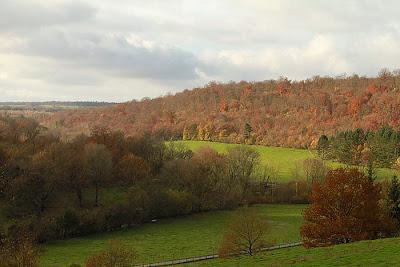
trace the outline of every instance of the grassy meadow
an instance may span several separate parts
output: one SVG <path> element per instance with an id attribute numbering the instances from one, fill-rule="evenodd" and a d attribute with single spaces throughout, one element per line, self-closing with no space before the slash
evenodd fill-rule
<path id="1" fill-rule="evenodd" d="M 218 259 L 188 264 L 182 266 L 203 267 L 209 266 L 222 267 L 245 267 L 278 266 L 399 266 L 400 256 L 398 252 L 400 249 L 400 238 L 389 238 L 370 241 L 364 241 L 348 244 L 338 245 L 330 247 L 325 247 L 309 249 L 302 247 L 289 248 L 257 254 L 252 257 L 243 256 L 230 259 Z"/>
<path id="2" fill-rule="evenodd" d="M 301 170 L 303 161 L 308 158 L 314 158 L 318 157 L 316 151 L 302 149 L 278 147 L 273 147 L 257 145 L 251 145 L 251 147 L 257 151 L 260 155 L 261 164 L 272 166 L 277 170 L 277 182 L 285 182 L 294 180 L 293 175 L 294 168 L 295 169 Z M 209 147 L 221 153 L 225 153 L 229 148 L 239 146 L 236 144 L 229 144 L 216 142 L 200 141 L 175 141 L 176 143 L 185 144 L 190 150 L 196 151 L 204 147 Z M 376 172 L 378 179 L 385 179 L 390 178 L 395 174 L 395 170 L 384 168 L 378 168 Z M 337 162 L 327 161 L 327 165 L 333 168 L 344 167 L 345 165 Z"/>
<path id="3" fill-rule="evenodd" d="M 41 266 L 46 267 L 56 267 L 60 266 L 64 267 L 72 263 L 83 264 L 87 256 L 103 248 L 111 239 L 118 239 L 123 243 L 133 247 L 136 251 L 138 255 L 138 263 L 145 263 L 161 261 L 177 258 L 204 255 L 215 253 L 225 228 L 226 223 L 232 211 L 217 211 L 213 212 L 203 213 L 178 218 L 158 220 L 158 222 L 146 224 L 133 229 L 124 230 L 108 233 L 54 242 L 43 245 L 42 249 Z M 299 229 L 303 221 L 302 212 L 304 205 L 258 205 L 253 208 L 258 210 L 261 214 L 267 218 L 271 226 L 271 230 L 267 239 L 279 243 L 284 243 L 296 241 L 300 240 Z"/>

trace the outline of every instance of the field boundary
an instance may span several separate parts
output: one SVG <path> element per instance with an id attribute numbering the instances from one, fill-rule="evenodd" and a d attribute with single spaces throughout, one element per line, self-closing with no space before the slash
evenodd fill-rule
<path id="1" fill-rule="evenodd" d="M 219 258 L 218 254 L 214 254 L 212 255 L 211 255 L 195 257 L 180 259 L 173 260 L 161 262 L 138 265 L 134 266 L 136 267 L 153 267 L 170 266 L 188 263 L 190 263 L 208 260 Z M 303 242 L 295 242 L 291 243 L 281 244 L 269 247 L 261 248 L 260 251 L 268 251 L 286 248 L 294 247 L 299 246 L 303 244 Z"/>

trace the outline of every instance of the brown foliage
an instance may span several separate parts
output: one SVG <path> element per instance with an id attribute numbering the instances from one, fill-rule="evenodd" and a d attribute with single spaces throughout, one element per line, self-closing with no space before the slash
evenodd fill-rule
<path id="1" fill-rule="evenodd" d="M 362 173 L 355 169 L 337 169 L 329 172 L 324 182 L 320 183 L 315 183 L 310 198 L 312 204 L 305 210 L 304 215 L 305 223 L 301 229 L 301 234 L 306 247 L 324 246 L 368 239 L 375 239 L 390 234 L 393 229 L 392 222 L 385 213 L 379 202 L 381 198 L 381 189 L 379 184 L 376 184 Z"/>
<path id="2" fill-rule="evenodd" d="M 247 208 L 242 208 L 235 212 L 230 221 L 228 229 L 224 236 L 221 244 L 220 245 L 218 253 L 220 257 L 227 257 L 243 253 L 251 256 L 261 248 L 266 245 L 265 239 L 265 235 L 269 229 L 269 226 L 266 219 L 257 214 L 253 209 Z"/>
<path id="3" fill-rule="evenodd" d="M 119 178 L 126 184 L 133 184 L 145 178 L 149 175 L 150 171 L 150 167 L 148 163 L 142 158 L 133 154 L 128 154 L 123 156 L 116 166 Z"/>
<path id="4" fill-rule="evenodd" d="M 254 138 L 256 144 L 298 147 L 309 147 L 311 142 L 323 134 L 332 135 L 339 131 L 358 128 L 372 130 L 383 125 L 398 127 L 400 124 L 398 107 L 400 103 L 397 89 L 393 85 L 396 79 L 396 84 L 400 83 L 400 74 L 389 79 L 359 77 L 355 75 L 351 77 L 321 77 L 300 81 L 290 81 L 284 78 L 275 81 L 227 83 L 211 83 L 203 88 L 198 88 L 171 96 L 167 96 L 149 100 L 131 102 L 113 106 L 60 112 L 51 117 L 44 117 L 41 122 L 50 127 L 56 127 L 69 136 L 81 132 L 88 132 L 90 128 L 95 129 L 94 125 L 107 125 L 113 129 L 119 129 L 127 135 L 138 135 L 148 132 L 166 139 L 181 139 L 186 126 L 185 139 L 212 140 L 236 143 L 242 140 L 243 132 L 240 126 L 246 122 L 252 125 Z M 107 134 L 99 128 L 94 135 L 96 140 Z M 107 148 L 113 152 L 111 145 L 106 144 Z"/>
<path id="5" fill-rule="evenodd" d="M 109 243 L 108 247 L 101 251 L 89 257 L 86 261 L 85 267 L 130 267 L 134 266 L 135 252 L 130 248 L 121 244 L 119 241 L 114 240 Z"/>
<path id="6" fill-rule="evenodd" d="M 39 251 L 36 246 L 32 238 L 26 235 L 21 235 L 16 238 L 11 239 L 9 238 L 0 240 L 0 267 L 35 267 L 39 266 Z"/>

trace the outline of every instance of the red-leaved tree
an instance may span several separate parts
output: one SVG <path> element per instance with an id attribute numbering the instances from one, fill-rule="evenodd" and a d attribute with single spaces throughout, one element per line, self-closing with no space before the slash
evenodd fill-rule
<path id="1" fill-rule="evenodd" d="M 323 183 L 315 183 L 310 197 L 311 205 L 305 210 L 304 215 L 305 222 L 301 229 L 301 234 L 305 247 L 327 246 L 335 244 L 344 243 L 368 239 L 374 239 L 385 236 L 390 235 L 394 229 L 394 224 L 387 215 L 384 209 L 380 204 L 381 194 L 381 187 L 372 180 L 367 177 L 361 172 L 355 169 L 337 169 L 329 172 Z"/>

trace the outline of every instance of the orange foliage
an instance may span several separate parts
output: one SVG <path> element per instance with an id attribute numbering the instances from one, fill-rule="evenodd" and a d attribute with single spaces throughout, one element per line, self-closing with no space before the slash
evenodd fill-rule
<path id="1" fill-rule="evenodd" d="M 223 98 L 220 103 L 220 112 L 224 112 L 228 111 L 228 106 L 224 98 Z"/>
<path id="2" fill-rule="evenodd" d="M 213 82 L 202 88 L 197 88 L 172 95 L 140 101 L 134 101 L 118 105 L 88 109 L 71 110 L 56 113 L 52 116 L 46 116 L 41 119 L 41 123 L 50 128 L 54 128 L 69 137 L 83 132 L 88 133 L 90 128 L 97 125 L 105 125 L 114 130 L 120 130 L 129 136 L 142 134 L 147 132 L 168 140 L 182 138 L 185 127 L 192 127 L 185 136 L 194 139 L 233 142 L 241 142 L 243 135 L 242 125 L 249 123 L 253 128 L 254 139 L 257 144 L 268 145 L 277 145 L 306 148 L 322 134 L 333 135 L 337 132 L 358 127 L 368 130 L 372 130 L 383 125 L 400 125 L 399 113 L 400 97 L 393 84 L 400 84 L 400 76 L 392 77 L 384 82 L 379 78 L 370 78 L 353 76 L 336 78 L 318 77 L 301 81 L 290 81 L 285 78 L 273 81 L 228 83 L 224 84 Z M 385 90 L 378 88 L 390 88 Z"/>
<path id="3" fill-rule="evenodd" d="M 393 231 L 393 224 L 379 203 L 381 196 L 381 189 L 379 184 L 376 184 L 362 173 L 355 169 L 338 169 L 329 172 L 324 182 L 314 184 L 310 199 L 312 204 L 305 210 L 304 215 L 305 223 L 301 229 L 301 234 L 306 247 L 326 246 L 368 239 L 374 239 L 389 234 Z"/>

